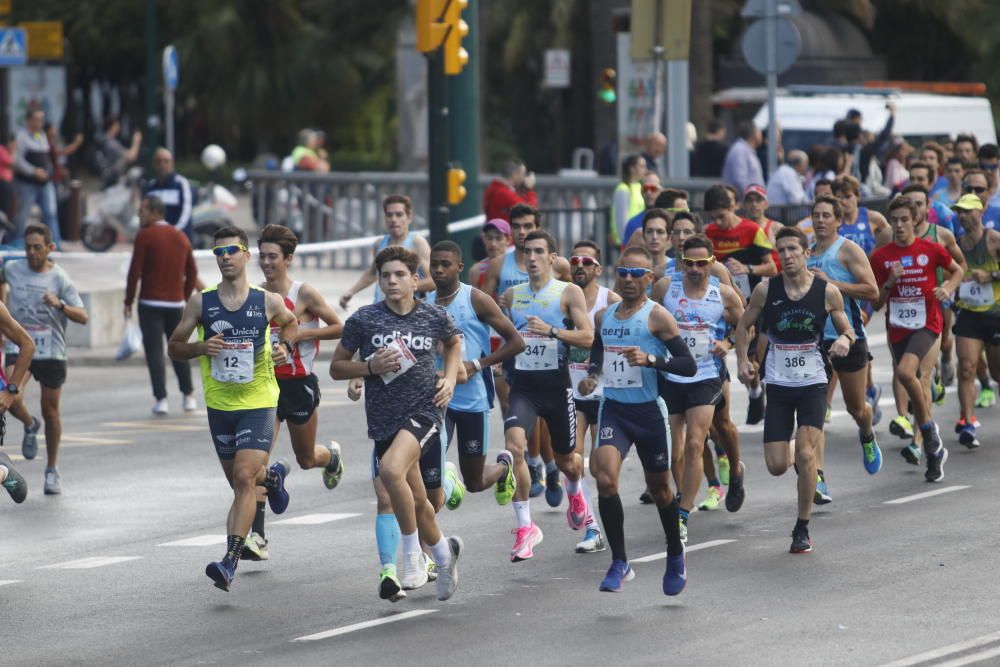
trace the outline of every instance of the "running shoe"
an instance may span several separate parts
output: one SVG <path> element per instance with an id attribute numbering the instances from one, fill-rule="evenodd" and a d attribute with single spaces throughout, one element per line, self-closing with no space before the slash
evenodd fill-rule
<path id="1" fill-rule="evenodd" d="M 424 556 L 426 563 L 428 582 L 436 582 L 438 578 L 438 569 L 436 563 L 430 555 L 425 553 Z"/>
<path id="2" fill-rule="evenodd" d="M 37 439 L 37 435 L 42 425 L 37 418 L 32 417 L 32 421 L 31 426 L 25 428 L 22 443 L 22 456 L 27 460 L 31 460 L 35 458 L 38 450 Z"/>
<path id="3" fill-rule="evenodd" d="M 824 419 L 825 423 L 830 423 L 832 416 L 832 407 L 831 403 L 826 405 L 825 415 Z"/>
<path id="4" fill-rule="evenodd" d="M 61 494 L 61 478 L 57 468 L 46 467 L 44 474 L 44 481 L 43 490 L 45 495 L 57 495 Z"/>
<path id="5" fill-rule="evenodd" d="M 401 585 L 399 580 L 396 575 L 396 565 L 390 564 L 383 567 L 380 574 L 379 593 L 379 597 L 394 603 L 406 598 L 407 596 Z"/>
<path id="6" fill-rule="evenodd" d="M 889 429 L 890 433 L 902 439 L 912 439 L 914 435 L 912 426 L 908 418 L 902 415 L 899 415 L 890 422 Z"/>
<path id="7" fill-rule="evenodd" d="M 954 363 L 950 361 L 942 361 L 941 366 L 941 378 L 942 384 L 946 387 L 950 387 L 954 382 L 956 373 Z"/>
<path id="8" fill-rule="evenodd" d="M 654 500 L 651 495 L 647 488 L 640 495 L 639 500 L 640 504 L 653 504 Z"/>
<path id="9" fill-rule="evenodd" d="M 419 551 L 409 553 L 404 553 L 402 561 L 402 569 L 399 577 L 403 590 L 412 590 L 417 589 L 425 585 L 429 579 L 427 571 L 427 566 L 424 554 Z"/>
<path id="10" fill-rule="evenodd" d="M 739 474 L 731 475 L 727 493 L 725 499 L 725 503 L 727 511 L 732 512 L 736 512 L 740 510 L 745 500 L 746 494 L 744 484 L 745 472 L 746 470 L 744 462 L 740 461 L 739 470 Z"/>
<path id="11" fill-rule="evenodd" d="M 532 498 L 539 496 L 546 491 L 543 481 L 545 474 L 544 463 L 537 466 L 528 465 L 531 481 L 531 485 L 529 493 L 529 497 Z"/>
<path id="12" fill-rule="evenodd" d="M 679 533 L 681 542 L 686 544 L 688 539 L 688 527 L 687 520 L 679 517 Z"/>
<path id="13" fill-rule="evenodd" d="M 936 373 L 935 374 L 932 380 L 931 391 L 932 402 L 939 406 L 944 404 L 946 395 L 944 386 L 942 383 L 942 379 L 940 374 Z"/>
<path id="14" fill-rule="evenodd" d="M 718 509 L 720 503 L 724 497 L 725 493 L 721 486 L 710 486 L 706 497 L 698 506 L 699 511 L 710 511 Z"/>
<path id="15" fill-rule="evenodd" d="M 792 542 L 789 553 L 796 554 L 808 553 L 812 551 L 811 541 L 809 536 L 808 527 L 804 527 L 793 529 Z"/>
<path id="16" fill-rule="evenodd" d="M 164 416 L 168 415 L 169 411 L 169 405 L 167 399 L 160 399 L 155 402 L 152 410 L 152 414 L 156 416 Z"/>
<path id="17" fill-rule="evenodd" d="M 595 525 L 587 527 L 584 539 L 576 545 L 575 549 L 576 553 L 593 553 L 603 551 L 606 549 L 600 529 Z"/>
<path id="18" fill-rule="evenodd" d="M 464 544 L 460 537 L 456 536 L 446 538 L 451 552 L 451 557 L 448 565 L 440 569 L 438 578 L 436 582 L 437 598 L 440 601 L 444 601 L 452 597 L 457 587 L 458 579 L 458 574 L 457 563 L 461 555 L 464 548 Z"/>
<path id="19" fill-rule="evenodd" d="M 600 584 L 599 590 L 603 592 L 621 592 L 624 583 L 631 581 L 635 578 L 635 574 L 633 570 L 626 561 L 618 560 L 613 561 L 605 577 Z"/>
<path id="20" fill-rule="evenodd" d="M 728 456 L 723 455 L 718 457 L 718 469 L 719 479 L 722 485 L 729 486 L 730 482 L 730 462 Z"/>
<path id="21" fill-rule="evenodd" d="M 325 466 L 322 472 L 323 482 L 327 489 L 332 490 L 337 487 L 344 473 L 344 465 L 342 459 L 341 445 L 335 441 L 331 441 L 330 445 L 327 447 L 330 452 L 331 459 L 329 464 Z"/>
<path id="22" fill-rule="evenodd" d="M 458 474 L 458 470 L 454 463 L 448 461 L 445 466 L 445 477 L 452 479 L 453 485 L 451 494 L 446 500 L 446 505 L 449 510 L 455 510 L 459 508 L 465 496 L 466 488 L 460 479 Z"/>
<path id="23" fill-rule="evenodd" d="M 934 454 L 928 454 L 926 458 L 927 460 L 927 469 L 925 473 L 925 480 L 928 482 L 938 483 L 942 481 L 944 477 L 944 465 L 948 458 L 948 450 L 943 447 L 939 447 L 938 451 Z"/>
<path id="24" fill-rule="evenodd" d="M 268 548 L 267 550 L 268 542 L 262 535 L 252 531 L 244 545 L 240 558 L 241 560 L 256 561 L 254 562 L 269 560 Z"/>
<path id="25" fill-rule="evenodd" d="M 196 399 L 193 394 L 189 394 L 184 396 L 183 401 L 183 408 L 184 412 L 195 412 L 198 408 L 198 404 Z"/>
<path id="26" fill-rule="evenodd" d="M 560 506 L 563 499 L 564 491 L 560 479 L 560 475 L 558 469 L 546 474 L 545 488 L 545 498 L 550 507 L 556 508 Z"/>
<path id="27" fill-rule="evenodd" d="M 873 426 L 878 425 L 882 418 L 882 410 L 879 404 L 882 394 L 882 386 L 876 383 L 875 385 L 866 389 L 866 399 L 870 405 L 872 410 L 872 422 Z"/>
<path id="28" fill-rule="evenodd" d="M 931 428 L 925 429 L 921 426 L 921 433 L 923 440 L 924 452 L 937 452 L 942 446 L 942 442 L 939 429 L 935 422 L 931 422 Z"/>
<path id="29" fill-rule="evenodd" d="M 503 450 L 496 456 L 496 462 L 505 466 L 505 472 L 496 482 L 494 491 L 496 502 L 500 505 L 506 505 L 510 503 L 514 495 L 516 487 L 516 479 L 513 469 L 513 456 L 509 451 Z"/>
<path id="30" fill-rule="evenodd" d="M 954 429 L 956 434 L 960 434 L 966 425 L 966 421 L 963 417 L 957 421 Z M 981 424 L 977 418 L 973 417 L 971 424 L 973 428 L 977 429 L 981 427 Z"/>
<path id="31" fill-rule="evenodd" d="M 515 535 L 515 541 L 511 553 L 511 562 L 517 562 L 523 561 L 533 557 L 533 547 L 539 545 L 543 540 L 543 533 L 537 525 L 533 523 L 528 526 L 520 527 L 512 531 Z"/>
<path id="32" fill-rule="evenodd" d="M 567 494 L 568 498 L 568 508 L 566 512 L 566 516 L 569 527 L 573 530 L 581 530 L 584 526 L 589 512 L 587 502 L 581 489 L 575 494 Z"/>
<path id="33" fill-rule="evenodd" d="M 675 556 L 668 556 L 666 560 L 666 567 L 662 583 L 662 589 L 664 594 L 670 596 L 675 596 L 681 593 L 686 585 L 686 575 L 685 554 L 683 552 Z"/>
<path id="34" fill-rule="evenodd" d="M 829 504 L 833 500 L 829 492 L 824 475 L 817 473 L 817 480 L 816 489 L 813 502 L 817 505 L 822 505 Z"/>
<path id="35" fill-rule="evenodd" d="M 9 457 L 0 451 L 0 464 L 7 468 L 7 474 L 2 484 L 3 488 L 7 491 L 15 503 L 21 504 L 26 499 L 27 493 L 27 486 L 25 478 L 15 469 Z"/>
<path id="36" fill-rule="evenodd" d="M 900 451 L 901 455 L 907 463 L 914 465 L 918 465 L 922 456 L 922 453 L 919 447 L 915 444 L 911 442 Z"/>
<path id="37" fill-rule="evenodd" d="M 761 393 L 757 398 L 749 397 L 746 423 L 748 425 L 754 425 L 760 423 L 764 416 L 765 408 L 765 402 L 763 388 L 761 388 Z"/>
<path id="38" fill-rule="evenodd" d="M 866 441 L 859 431 L 859 438 L 863 452 L 863 464 L 868 474 L 872 475 L 876 474 L 881 470 L 882 464 L 882 454 L 873 428 L 870 441 Z"/>
<path id="39" fill-rule="evenodd" d="M 282 458 L 270 466 L 268 470 L 267 481 L 267 498 L 271 509 L 274 514 L 283 514 L 289 505 L 289 495 L 284 485 L 285 479 L 290 472 L 291 468 L 289 463 L 286 459 Z"/>
<path id="40" fill-rule="evenodd" d="M 974 424 L 965 424 L 959 434 L 959 443 L 970 449 L 974 449 L 980 446 L 977 436 L 977 430 Z"/>
<path id="41" fill-rule="evenodd" d="M 215 586 L 224 591 L 229 592 L 232 582 L 235 577 L 235 563 L 226 558 L 221 561 L 209 563 L 205 571 L 206 575 L 213 580 Z"/>
<path id="42" fill-rule="evenodd" d="M 980 408 L 985 408 L 990 407 L 996 403 L 996 397 L 994 391 L 991 387 L 983 387 L 981 390 L 975 402 L 975 407 Z"/>

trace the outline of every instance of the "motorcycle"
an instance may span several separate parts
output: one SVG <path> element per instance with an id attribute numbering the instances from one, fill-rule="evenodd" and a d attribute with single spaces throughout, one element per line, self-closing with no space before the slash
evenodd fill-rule
<path id="1" fill-rule="evenodd" d="M 81 240 L 86 248 L 94 252 L 106 252 L 115 244 L 120 236 L 129 241 L 133 240 L 139 229 L 139 222 L 137 214 L 138 184 L 142 175 L 142 168 L 132 167 L 115 183 L 95 194 L 93 200 L 93 205 L 81 223 L 80 234 Z"/>

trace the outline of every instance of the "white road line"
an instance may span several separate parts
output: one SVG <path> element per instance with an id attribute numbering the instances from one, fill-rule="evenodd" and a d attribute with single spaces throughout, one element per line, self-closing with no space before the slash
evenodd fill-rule
<path id="1" fill-rule="evenodd" d="M 92 557 L 50 565 L 40 567 L 35 569 L 91 569 L 120 563 L 139 559 L 142 557 L 132 556 L 112 556 L 108 557 Z"/>
<path id="2" fill-rule="evenodd" d="M 996 632 L 961 642 L 956 643 L 888 663 L 880 667 L 908 667 L 947 656 L 956 653 L 981 646 L 1000 640 L 1000 632 Z"/>
<path id="3" fill-rule="evenodd" d="M 0 580 L 0 586 L 13 584 L 18 583 L 22 580 Z"/>
<path id="4" fill-rule="evenodd" d="M 268 525 L 317 525 L 340 520 L 361 516 L 357 513 L 318 513 L 294 517 L 277 521 L 273 521 Z"/>
<path id="5" fill-rule="evenodd" d="M 696 551 L 735 542 L 735 540 L 718 539 L 720 540 L 713 540 L 686 547 L 684 551 L 689 552 Z M 660 553 L 629 560 L 629 564 L 652 562 L 666 558 L 667 554 L 665 551 Z"/>
<path id="6" fill-rule="evenodd" d="M 434 609 L 426 609 L 422 610 L 414 610 L 378 619 L 369 621 L 362 622 L 314 634 L 296 638 L 290 641 L 298 642 L 301 641 L 316 641 L 330 638 L 369 628 L 397 622 L 429 614 L 435 613 L 440 610 Z"/>
<path id="7" fill-rule="evenodd" d="M 884 501 L 884 504 L 896 505 L 910 502 L 926 498 L 944 494 L 971 488 L 969 485 L 956 485 L 941 488 L 930 491 L 903 497 L 892 500 Z"/>
<path id="8" fill-rule="evenodd" d="M 197 547 L 224 544 L 227 542 L 227 536 L 218 534 L 207 534 L 189 538 L 158 544 L 159 547 Z"/>

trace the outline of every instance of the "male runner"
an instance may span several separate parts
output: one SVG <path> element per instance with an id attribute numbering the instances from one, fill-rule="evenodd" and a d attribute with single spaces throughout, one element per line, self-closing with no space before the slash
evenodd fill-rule
<path id="1" fill-rule="evenodd" d="M 598 334 L 594 336 L 588 376 L 580 383 L 580 393 L 589 394 L 596 388 L 599 377 L 603 375 L 604 393 L 600 414 L 600 444 L 594 453 L 599 497 L 599 509 L 612 553 L 612 563 L 600 587 L 601 591 L 620 592 L 624 583 L 634 578 L 625 550 L 623 506 L 618 491 L 619 476 L 623 460 L 634 443 L 643 468 L 647 486 L 654 498 L 667 542 L 667 563 L 662 582 L 663 594 L 677 596 L 687 584 L 684 549 L 679 530 L 678 505 L 669 484 L 671 458 L 665 405 L 658 394 L 657 370 L 689 377 L 696 372 L 696 364 L 680 335 L 677 324 L 667 311 L 647 297 L 647 289 L 652 280 L 652 261 L 648 251 L 640 247 L 630 247 L 623 252 L 617 272 L 622 301 L 611 305 L 597 315 Z M 671 355 L 669 361 L 664 357 L 668 350 Z"/>
<path id="2" fill-rule="evenodd" d="M 530 474 L 525 459 L 527 441 L 540 416 L 547 422 L 557 467 L 566 475 L 568 500 L 567 519 L 571 529 L 579 530 L 586 525 L 590 511 L 581 482 L 583 478 L 583 457 L 576 452 L 576 429 L 575 408 L 568 372 L 567 346 L 586 347 L 593 343 L 593 330 L 583 292 L 577 285 L 553 279 L 553 266 L 558 257 L 555 240 L 547 232 L 535 230 L 523 240 L 528 282 L 508 288 L 502 297 L 512 321 L 525 340 L 526 350 L 518 355 L 511 376 L 510 408 L 505 420 L 506 449 L 513 455 L 516 480 L 516 488 L 496 486 L 496 497 L 499 504 L 506 505 L 513 497 L 517 524 L 511 558 L 514 563 L 533 557 L 533 547 L 542 541 L 542 530 L 531 521 L 529 499 Z"/>
<path id="3" fill-rule="evenodd" d="M 673 259 L 666 255 L 670 247 L 670 230 L 671 220 L 670 213 L 663 209 L 654 208 L 647 211 L 643 214 L 641 226 L 641 245 L 647 249 L 652 257 L 654 268 L 654 278 L 662 277 L 669 266 L 673 266 Z"/>
<path id="4" fill-rule="evenodd" d="M 365 378 L 365 404 L 369 436 L 374 442 L 373 471 L 387 492 L 400 529 L 404 553 L 401 577 L 380 577 L 380 597 L 396 601 L 402 588 L 419 588 L 429 579 L 419 539 L 427 543 L 437 567 L 437 599 L 450 599 L 457 586 L 457 561 L 464 546 L 459 536 L 444 538 L 437 526 L 433 504 L 429 502 L 421 468 L 421 459 L 441 457 L 438 433 L 446 408 L 452 397 L 461 360 L 460 333 L 444 308 L 415 299 L 420 261 L 417 254 L 397 245 L 380 250 L 375 261 L 383 301 L 361 308 L 345 322 L 343 334 L 330 368 L 331 376 L 338 380 Z M 434 365 L 440 343 L 443 347 L 443 374 L 439 378 Z M 438 482 L 443 461 L 432 461 Z"/>
<path id="5" fill-rule="evenodd" d="M 410 231 L 412 220 L 412 205 L 409 196 L 398 194 L 390 194 L 383 199 L 382 205 L 387 233 L 375 243 L 372 254 L 373 262 L 370 268 L 364 271 L 353 286 L 340 297 L 339 306 L 345 310 L 353 296 L 370 285 L 375 284 L 375 292 L 373 296 L 373 304 L 385 298 L 380 289 L 374 263 L 374 259 L 380 251 L 387 247 L 398 245 L 412 250 L 417 253 L 420 259 L 419 273 L 421 277 L 417 291 L 428 291 L 433 289 L 433 282 L 428 278 L 430 246 L 424 238 Z"/>
<path id="6" fill-rule="evenodd" d="M 256 512 L 256 486 L 264 486 L 273 512 L 280 515 L 288 506 L 288 494 L 283 485 L 290 466 L 283 459 L 267 468 L 268 456 L 274 441 L 275 414 L 279 392 L 273 368 L 287 361 L 298 332 L 297 320 L 280 295 L 250 285 L 245 271 L 251 257 L 245 232 L 234 227 L 225 227 L 215 232 L 213 250 L 222 279 L 218 285 L 193 294 L 188 300 L 180 321 L 168 343 L 168 355 L 177 361 L 199 358 L 210 431 L 221 465 L 235 496 L 227 520 L 227 552 L 221 561 L 208 563 L 206 573 L 220 590 L 229 591 Z M 280 327 L 280 343 L 271 345 L 269 322 Z M 199 335 L 196 342 L 188 342 L 196 327 Z"/>
<path id="7" fill-rule="evenodd" d="M 989 367 L 994 377 L 1000 377 L 1000 231 L 985 229 L 982 224 L 983 203 L 973 194 L 965 194 L 952 207 L 965 231 L 959 242 L 968 266 L 968 278 L 961 283 L 956 296 L 957 314 L 954 327 L 959 365 L 959 398 L 961 414 L 955 428 L 961 444 L 971 449 L 980 445 L 977 435 L 978 423 L 973 413 L 976 369 L 985 347 Z"/>
<path id="8" fill-rule="evenodd" d="M 963 279 L 964 270 L 940 243 L 916 236 L 915 228 L 918 220 L 918 209 L 909 196 L 899 196 L 889 204 L 889 222 L 894 232 L 893 242 L 875 251 L 869 259 L 880 291 L 874 308 L 887 307 L 887 331 L 894 362 L 894 376 L 904 387 L 922 436 L 927 468 L 924 479 L 936 483 L 943 479 L 943 466 L 949 454 L 941 442 L 939 429 L 931 417 L 929 390 L 919 376 L 927 378 L 932 373 L 938 352 L 943 321 L 941 302 L 948 300 Z M 912 444 L 902 450 L 903 457 L 910 463 L 919 463 L 919 450 Z M 936 271 L 940 267 L 951 275 L 942 285 L 938 283 Z"/>
<path id="9" fill-rule="evenodd" d="M 684 242 L 679 258 L 683 271 L 664 278 L 656 284 L 652 299 L 663 305 L 676 321 L 682 340 L 697 364 L 697 372 L 692 376 L 666 374 L 660 393 L 666 404 L 674 446 L 684 452 L 676 458 L 684 462 L 678 486 L 680 490 L 679 513 L 682 539 L 686 540 L 687 526 L 704 473 L 703 451 L 717 406 L 723 401 L 722 379 L 725 356 L 730 347 L 726 339 L 731 328 L 739 322 L 744 310 L 742 298 L 734 289 L 711 279 L 711 266 L 715 263 L 712 242 L 705 236 L 694 236 Z M 727 510 L 738 511 L 745 497 L 743 465 L 737 449 L 730 463 L 737 468 L 730 473 L 730 495 L 727 499 Z"/>
<path id="10" fill-rule="evenodd" d="M 35 343 L 34 354 L 28 367 L 31 375 L 41 387 L 41 412 L 45 427 L 45 440 L 47 455 L 43 490 L 46 495 L 61 494 L 61 479 L 57 466 L 61 435 L 60 398 L 67 375 L 66 328 L 69 321 L 85 325 L 88 321 L 88 314 L 74 284 L 64 269 L 47 258 L 55 248 L 50 230 L 47 226 L 32 223 L 27 226 L 24 233 L 26 260 L 7 261 L 0 269 L 0 284 L 6 285 L 6 305 L 15 321 L 27 331 Z M 31 415 L 23 399 L 10 405 L 10 413 L 25 425 L 21 451 L 25 459 L 34 459 L 37 453 L 37 434 L 40 429 L 39 421 Z M 18 366 L 19 357 L 16 342 L 7 340 L 6 377 L 23 379 L 11 369 Z M 18 384 L 20 391 L 27 386 Z"/>
<path id="11" fill-rule="evenodd" d="M 14 320 L 7 307 L 0 303 L 0 336 L 18 346 L 19 351 L 17 363 L 9 367 L 6 374 L 0 370 L 0 424 L 5 425 L 6 414 L 18 400 L 20 389 L 27 381 L 30 367 L 35 351 L 35 342 L 24 328 Z M 0 452 L 0 484 L 17 504 L 21 504 L 26 498 L 28 489 L 26 479 L 16 470 L 7 454 Z"/>
<path id="12" fill-rule="evenodd" d="M 470 284 L 480 290 L 484 290 L 486 275 L 491 260 L 501 256 L 511 250 L 511 229 L 509 224 L 505 219 L 497 218 L 486 221 L 480 235 L 487 253 L 487 257 L 474 264 L 468 274 Z M 503 375 L 503 368 L 499 364 L 492 367 L 488 372 L 492 374 L 495 392 L 500 404 L 502 412 L 506 412 L 509 396 L 509 388 Z M 495 352 L 501 345 L 502 339 L 495 331 L 491 331 L 490 340 L 490 350 Z M 487 293 L 491 298 L 493 293 Z"/>
<path id="13" fill-rule="evenodd" d="M 764 231 L 769 241 L 773 246 L 775 242 L 775 235 L 785 225 L 766 217 L 766 212 L 769 205 L 765 186 L 757 184 L 751 184 L 746 187 L 743 193 L 742 209 L 746 218 L 758 224 Z"/>
<path id="14" fill-rule="evenodd" d="M 827 317 L 832 319 L 838 335 L 829 348 L 830 356 L 844 357 L 855 342 L 855 335 L 845 314 L 840 291 L 808 270 L 805 263 L 809 253 L 805 233 L 790 226 L 777 233 L 777 248 L 782 265 L 782 274 L 755 288 L 736 332 L 740 382 L 749 385 L 759 373 L 759 365 L 749 358 L 750 330 L 760 319 L 768 344 L 764 373 L 767 381 L 768 409 L 764 419 L 764 455 L 769 472 L 776 476 L 783 475 L 794 463 L 798 476 L 798 518 L 792 533 L 791 553 L 806 553 L 812 550 L 808 527 L 817 480 L 816 462 L 817 452 L 822 445 L 827 380 L 821 344 Z"/>
<path id="15" fill-rule="evenodd" d="M 603 394 L 599 388 L 585 397 L 579 391 L 579 382 L 587 376 L 590 352 L 589 348 L 571 347 L 569 351 L 569 371 L 576 412 L 577 427 L 576 432 L 576 450 L 579 455 L 586 456 L 586 443 L 589 430 L 591 446 L 591 474 L 593 474 L 594 452 L 597 440 L 598 412 Z M 603 271 L 600 248 L 591 240 L 578 241 L 573 248 L 570 263 L 573 270 L 573 282 L 584 291 L 588 312 L 593 324 L 597 313 L 609 305 L 621 301 L 621 296 L 596 282 Z M 591 523 L 586 526 L 584 539 L 576 545 L 576 553 L 590 553 L 605 550 L 605 545 L 599 528 L 590 516 Z M 661 218 L 650 221 L 644 218 L 643 225 L 662 226 L 662 240 L 664 251 L 666 246 L 665 223 Z"/>
<path id="16" fill-rule="evenodd" d="M 285 364 L 274 366 L 279 392 L 274 433 L 277 439 L 281 422 L 287 421 L 292 447 L 298 463 L 303 470 L 321 467 L 324 484 L 331 490 L 337 486 L 344 471 L 339 443 L 334 441 L 328 446 L 315 443 L 318 424 L 316 409 L 321 398 L 317 376 L 312 371 L 321 340 L 333 340 L 340 337 L 343 326 L 337 314 L 315 287 L 289 277 L 289 272 L 298 242 L 296 235 L 287 227 L 273 224 L 265 226 L 258 239 L 259 263 L 266 280 L 259 287 L 281 296 L 286 306 L 298 319 L 298 337 Z M 243 553 L 244 559 L 263 560 L 268 558 L 266 538 L 264 532 L 264 501 L 258 500 L 253 530 L 246 543 Z M 270 331 L 272 346 L 280 341 L 280 327 L 274 324 Z"/>

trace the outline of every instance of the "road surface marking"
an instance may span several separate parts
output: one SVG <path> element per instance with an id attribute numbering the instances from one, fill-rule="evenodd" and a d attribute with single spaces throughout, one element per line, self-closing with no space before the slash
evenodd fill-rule
<path id="1" fill-rule="evenodd" d="M 684 552 L 691 552 L 735 542 L 737 540 L 718 539 L 720 540 L 713 540 L 686 547 Z M 629 564 L 651 562 L 663 559 L 668 555 L 665 551 L 660 553 L 629 560 Z"/>
<path id="2" fill-rule="evenodd" d="M 1000 640 L 1000 632 L 995 632 L 983 636 L 956 643 L 881 665 L 883 667 L 908 667 L 933 660 L 981 646 Z"/>
<path id="3" fill-rule="evenodd" d="M 362 622 L 314 634 L 296 638 L 290 641 L 316 641 L 330 638 L 369 628 L 397 622 L 429 614 L 435 613 L 440 610 L 434 609 L 425 609 L 423 610 L 414 610 L 374 620 Z"/>
<path id="4" fill-rule="evenodd" d="M 0 586 L 13 584 L 18 583 L 22 580 L 0 580 Z"/>
<path id="5" fill-rule="evenodd" d="M 339 520 L 361 516 L 357 513 L 318 513 L 304 515 L 282 520 L 269 522 L 269 525 L 317 525 Z"/>
<path id="6" fill-rule="evenodd" d="M 932 491 L 924 492 L 892 500 L 884 501 L 884 504 L 891 504 L 893 505 L 906 503 L 926 498 L 953 492 L 971 488 L 967 485 L 955 485 L 936 489 Z"/>
<path id="7" fill-rule="evenodd" d="M 207 534 L 189 538 L 158 544 L 159 547 L 196 547 L 223 544 L 227 543 L 227 536 L 218 534 Z"/>
<path id="8" fill-rule="evenodd" d="M 108 557 L 93 557 L 76 560 L 50 565 L 40 567 L 35 569 L 91 569 L 120 563 L 139 559 L 142 557 L 132 556 L 110 556 Z"/>

